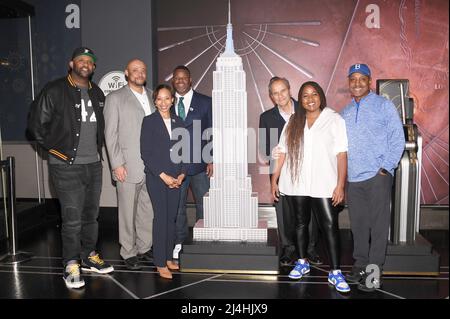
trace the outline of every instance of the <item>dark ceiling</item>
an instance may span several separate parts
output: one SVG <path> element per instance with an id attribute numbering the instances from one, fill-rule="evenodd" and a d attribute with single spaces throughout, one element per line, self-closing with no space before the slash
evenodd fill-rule
<path id="1" fill-rule="evenodd" d="M 19 18 L 33 16 L 35 15 L 34 7 L 22 1 L 18 0 L 0 0 L 0 19 Z"/>

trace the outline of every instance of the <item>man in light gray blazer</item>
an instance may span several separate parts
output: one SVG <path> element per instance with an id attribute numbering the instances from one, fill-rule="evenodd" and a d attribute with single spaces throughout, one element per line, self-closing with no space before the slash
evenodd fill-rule
<path id="1" fill-rule="evenodd" d="M 118 202 L 120 255 L 124 260 L 128 269 L 137 270 L 141 268 L 139 261 L 153 261 L 152 249 L 153 210 L 146 186 L 144 168 L 140 150 L 140 136 L 142 121 L 144 117 L 155 111 L 152 99 L 152 91 L 145 87 L 146 77 L 146 65 L 141 60 L 133 59 L 127 65 L 125 73 L 129 84 L 107 95 L 104 109 L 105 127 L 105 140 L 111 166 L 113 178 L 116 182 Z"/>

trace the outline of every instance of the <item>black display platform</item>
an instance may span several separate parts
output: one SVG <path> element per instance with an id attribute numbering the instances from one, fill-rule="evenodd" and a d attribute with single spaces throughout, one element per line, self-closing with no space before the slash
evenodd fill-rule
<path id="1" fill-rule="evenodd" d="M 183 248 L 179 256 L 180 272 L 208 272 L 258 274 L 279 274 L 279 260 L 277 250 L 277 238 L 276 229 L 268 229 L 268 243 L 230 242 L 193 241 L 183 244 Z"/>
<path id="2" fill-rule="evenodd" d="M 439 260 L 440 256 L 432 249 L 432 245 L 421 235 L 417 232 L 415 242 L 407 245 L 407 243 L 395 245 L 391 244 L 388 245 L 387 250 L 386 261 L 384 266 L 383 273 L 389 275 L 426 275 L 435 276 L 439 275 Z"/>

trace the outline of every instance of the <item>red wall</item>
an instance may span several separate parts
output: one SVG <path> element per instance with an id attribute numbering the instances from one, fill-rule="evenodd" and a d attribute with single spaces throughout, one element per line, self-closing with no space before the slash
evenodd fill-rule
<path id="1" fill-rule="evenodd" d="M 273 106 L 268 96 L 267 84 L 272 74 L 288 78 L 291 84 L 291 93 L 295 99 L 302 83 L 311 79 L 321 84 L 327 94 L 328 104 L 338 110 L 342 109 L 349 100 L 346 75 L 349 65 L 360 62 L 368 64 L 372 69 L 374 91 L 376 79 L 407 78 L 410 82 L 410 95 L 415 101 L 415 119 L 424 140 L 421 200 L 423 204 L 448 204 L 448 146 L 449 140 L 448 121 L 448 31 L 448 0 L 399 0 L 395 1 L 321 0 L 310 1 L 298 0 L 231 0 L 235 47 L 243 57 L 244 68 L 247 74 L 248 110 L 249 127 L 258 128 L 259 114 Z M 171 0 L 159 0 L 157 6 L 158 32 L 158 47 L 160 48 L 206 34 L 206 27 L 219 38 L 225 34 L 224 26 L 227 21 L 227 0 L 199 0 L 193 1 Z M 189 63 L 197 90 L 211 96 L 212 84 L 212 72 L 215 68 L 215 63 L 208 67 L 215 58 L 222 41 L 208 49 L 214 41 L 205 36 L 159 52 L 158 59 L 158 79 L 161 84 L 176 65 Z M 268 176 L 260 173 L 264 166 L 260 161 L 249 165 L 254 191 L 258 191 L 260 204 L 270 202 Z M 375 13 L 372 4 L 379 8 L 380 28 L 370 28 Z M 274 35 L 275 33 L 308 40 L 314 42 L 315 46 Z M 254 42 L 244 32 L 259 40 Z M 178 29 L 167 31 L 163 29 L 169 27 Z M 249 147 L 256 149 L 256 145 L 249 143 Z M 260 58 L 253 53 L 253 48 Z"/>

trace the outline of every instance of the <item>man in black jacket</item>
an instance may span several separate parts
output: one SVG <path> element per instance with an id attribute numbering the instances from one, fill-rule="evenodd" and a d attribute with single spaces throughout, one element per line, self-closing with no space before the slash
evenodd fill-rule
<path id="1" fill-rule="evenodd" d="M 69 64 L 69 74 L 65 77 L 58 79 L 47 84 L 32 105 L 29 116 L 28 130 L 36 140 L 49 154 L 49 173 L 61 205 L 63 259 L 64 269 L 63 277 L 68 288 L 78 288 L 83 287 L 85 283 L 80 272 L 80 259 L 82 270 L 87 272 L 108 273 L 114 271 L 113 267 L 105 263 L 99 255 L 96 249 L 98 234 L 98 221 L 99 203 L 102 185 L 102 147 L 104 139 L 104 123 L 103 114 L 104 94 L 98 86 L 90 81 L 95 67 L 96 57 L 91 49 L 84 47 L 75 49 Z"/>
<path id="2" fill-rule="evenodd" d="M 274 163 L 271 159 L 272 151 L 277 145 L 284 126 L 288 121 L 290 117 L 299 107 L 298 102 L 291 97 L 289 80 L 276 76 L 269 81 L 269 95 L 275 106 L 261 114 L 259 124 L 259 149 L 261 154 L 265 160 L 270 165 L 269 178 L 271 177 Z M 280 247 L 280 263 L 283 265 L 289 265 L 294 263 L 296 259 L 294 233 L 295 217 L 291 214 L 282 196 L 280 196 L 279 201 L 274 203 L 277 217 L 277 223 Z M 316 247 L 318 239 L 318 225 L 312 217 L 309 228 L 308 260 L 312 264 L 320 265 L 322 262 L 316 251 Z"/>

